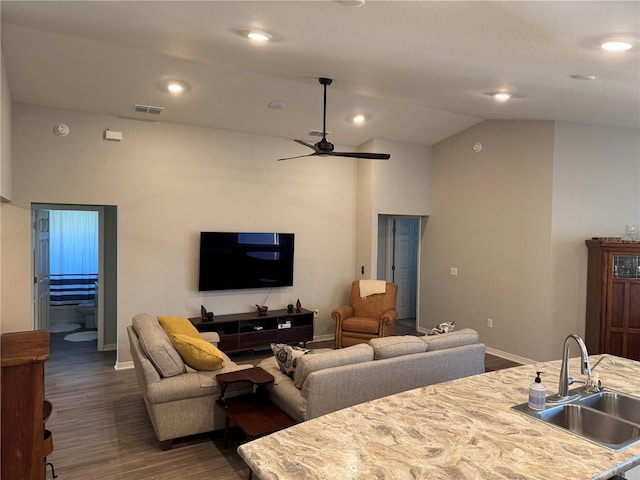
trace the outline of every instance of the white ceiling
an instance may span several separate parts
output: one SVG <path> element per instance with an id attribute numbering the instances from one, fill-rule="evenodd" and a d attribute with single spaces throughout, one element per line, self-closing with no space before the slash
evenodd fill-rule
<path id="1" fill-rule="evenodd" d="M 150 117 L 132 112 L 135 103 L 167 107 L 157 120 L 219 128 L 315 142 L 307 133 L 312 129 L 322 130 L 322 87 L 316 78 L 323 76 L 335 79 L 328 91 L 328 139 L 340 145 L 357 146 L 374 137 L 431 145 L 484 119 L 556 120 L 589 124 L 640 128 L 640 1 L 369 1 L 356 9 L 335 1 L 1 1 L 1 33 L 12 98 L 18 102 L 144 119 Z M 635 49 L 614 54 L 600 49 L 597 43 L 608 36 L 634 39 Z M 185 80 L 192 86 L 189 93 L 177 98 L 161 91 L 158 84 L 168 77 Z M 270 43 L 258 45 L 240 36 L 239 31 L 258 27 L 274 35 Z M 347 117 L 358 110 L 371 114 L 372 120 L 362 127 L 348 124 Z M 485 94 L 506 88 L 516 97 L 501 104 Z M 288 107 L 279 111 L 267 107 L 273 100 L 285 101 Z M 571 74 L 596 75 L 596 81 L 572 80 Z M 286 153 L 308 153 L 299 144 Z"/>

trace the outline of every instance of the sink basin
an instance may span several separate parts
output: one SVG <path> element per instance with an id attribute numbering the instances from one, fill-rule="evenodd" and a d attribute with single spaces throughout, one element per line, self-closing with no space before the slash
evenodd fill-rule
<path id="1" fill-rule="evenodd" d="M 638 424 L 640 424 L 640 399 L 614 392 L 602 392 L 579 400 L 580 404 L 622 419 Z"/>
<path id="2" fill-rule="evenodd" d="M 602 445 L 618 450 L 640 440 L 640 426 L 590 408 L 575 404 L 566 404 L 551 408 L 539 413 L 538 417 L 543 421 L 563 428 Z"/>
<path id="3" fill-rule="evenodd" d="M 543 412 L 530 409 L 527 403 L 514 406 L 513 409 L 546 423 L 560 428 L 605 447 L 618 451 L 628 447 L 640 441 L 640 398 L 609 391 L 597 393 L 588 393 L 576 390 L 578 394 L 576 399 L 563 404 L 549 405 Z"/>

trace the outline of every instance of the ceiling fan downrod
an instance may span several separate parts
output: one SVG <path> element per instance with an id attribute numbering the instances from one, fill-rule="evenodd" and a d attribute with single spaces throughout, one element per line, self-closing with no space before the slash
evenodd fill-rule
<path id="1" fill-rule="evenodd" d="M 331 85 L 333 79 L 322 77 L 319 78 L 319 83 L 324 86 L 323 116 L 323 135 L 322 140 L 315 144 L 320 150 L 324 152 L 331 153 L 334 148 L 333 144 L 327 141 L 326 136 L 326 122 L 327 100 L 327 86 Z"/>

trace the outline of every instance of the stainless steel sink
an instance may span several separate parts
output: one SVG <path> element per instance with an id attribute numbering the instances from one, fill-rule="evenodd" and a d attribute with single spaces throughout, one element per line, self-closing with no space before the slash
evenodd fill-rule
<path id="1" fill-rule="evenodd" d="M 561 427 L 595 442 L 613 449 L 621 449 L 640 439 L 640 426 L 617 418 L 593 409 L 574 404 L 565 404 L 542 411 L 538 416 L 543 421 Z"/>
<path id="2" fill-rule="evenodd" d="M 638 424 L 640 424 L 640 398 L 637 398 L 622 394 L 613 392 L 606 391 L 583 398 L 579 402 L 580 404 L 622 419 Z"/>
<path id="3" fill-rule="evenodd" d="M 544 411 L 536 411 L 529 408 L 528 402 L 511 408 L 551 425 L 559 427 L 574 434 L 608 448 L 619 451 L 640 441 L 640 398 L 633 397 L 615 392 L 587 393 L 579 390 L 580 395 L 575 400 L 559 405 L 549 405 Z"/>

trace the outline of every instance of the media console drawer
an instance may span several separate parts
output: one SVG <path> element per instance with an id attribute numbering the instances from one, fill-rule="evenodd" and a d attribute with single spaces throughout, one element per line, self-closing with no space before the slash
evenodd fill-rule
<path id="1" fill-rule="evenodd" d="M 220 335 L 219 348 L 226 353 L 230 353 L 257 349 L 268 348 L 271 343 L 282 343 L 293 344 L 304 343 L 313 340 L 313 312 L 302 308 L 300 312 L 283 310 L 268 311 L 266 315 L 260 315 L 256 312 L 233 314 L 214 316 L 213 321 L 204 321 L 200 318 L 189 318 L 193 325 L 201 332 L 213 331 Z"/>

